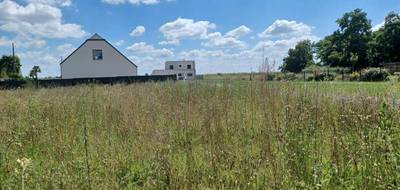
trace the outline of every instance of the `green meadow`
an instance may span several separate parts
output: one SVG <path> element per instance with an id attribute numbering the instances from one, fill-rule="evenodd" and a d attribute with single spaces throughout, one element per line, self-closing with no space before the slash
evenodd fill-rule
<path id="1" fill-rule="evenodd" d="M 107 86 L 92 85 L 47 89 L 24 89 L 0 91 L 0 189 L 396 189 L 400 188 L 400 86 L 398 82 L 371 83 L 349 82 L 272 82 L 237 80 L 205 80 L 190 82 L 173 82 Z"/>

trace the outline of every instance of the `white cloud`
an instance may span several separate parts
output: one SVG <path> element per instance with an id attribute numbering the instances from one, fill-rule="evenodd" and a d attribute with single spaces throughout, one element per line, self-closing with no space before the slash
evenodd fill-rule
<path id="1" fill-rule="evenodd" d="M 5 0 L 0 3 L 0 30 L 11 32 L 24 36 L 30 35 L 38 37 L 49 38 L 69 38 L 67 37 L 78 38 L 83 37 L 86 33 L 80 25 L 68 23 L 63 23 L 61 10 L 58 8 L 50 5 L 37 3 L 30 3 L 25 6 L 20 5 L 13 1 L 9 0 Z"/>
<path id="2" fill-rule="evenodd" d="M 241 26 L 226 33 L 226 36 L 237 38 L 239 38 L 248 34 L 251 32 L 251 29 L 244 25 Z"/>
<path id="3" fill-rule="evenodd" d="M 208 21 L 198 21 L 196 22 L 191 19 L 179 18 L 176 20 L 171 22 L 167 22 L 167 23 L 160 27 L 159 31 L 163 34 L 166 39 L 166 41 L 160 43 L 163 44 L 175 44 L 175 45 L 179 44 L 180 40 L 187 39 L 206 39 L 208 35 L 209 30 L 217 28 L 216 27 L 216 25 Z"/>
<path id="4" fill-rule="evenodd" d="M 45 40 L 40 39 L 36 38 L 32 38 L 27 36 L 19 36 L 19 35 L 14 38 L 15 39 L 10 39 L 6 37 L 0 37 L 0 46 L 11 46 L 11 45 L 13 42 L 16 48 L 22 47 L 20 48 L 41 48 L 45 46 L 47 44 Z"/>
<path id="5" fill-rule="evenodd" d="M 197 59 L 201 59 L 213 57 L 216 58 L 225 56 L 225 53 L 221 50 L 215 50 L 213 51 L 201 49 L 199 50 L 195 49 L 193 50 L 187 51 L 183 51 L 179 53 L 180 57 L 186 59 L 193 59 L 193 60 Z"/>
<path id="6" fill-rule="evenodd" d="M 159 42 L 159 45 L 179 45 L 180 41 L 176 39 L 173 40 L 165 41 L 163 41 Z"/>
<path id="7" fill-rule="evenodd" d="M 48 46 L 43 48 L 39 50 L 32 50 L 21 52 L 17 51 L 17 55 L 21 58 L 22 71 L 24 75 L 28 75 L 33 66 L 38 66 L 41 68 L 42 72 L 39 77 L 52 76 L 60 76 L 60 67 L 61 57 L 64 59 L 74 51 L 76 47 L 74 45 L 67 43 L 53 47 Z"/>
<path id="8" fill-rule="evenodd" d="M 67 44 L 63 44 L 56 47 L 57 52 L 58 50 L 59 55 L 63 57 L 63 59 L 64 59 L 72 53 L 72 52 L 77 48 L 72 45 L 73 44 L 65 43 Z"/>
<path id="9" fill-rule="evenodd" d="M 159 49 L 154 48 L 154 46 L 153 45 L 149 45 L 144 42 L 138 42 L 140 43 L 136 43 L 128 47 L 127 46 L 127 50 L 135 55 L 141 55 L 159 57 L 169 57 L 174 55 L 173 51 L 169 49 L 165 48 Z"/>
<path id="10" fill-rule="evenodd" d="M 130 34 L 130 36 L 137 37 L 143 35 L 146 31 L 145 27 L 143 26 L 137 26 Z"/>
<path id="11" fill-rule="evenodd" d="M 295 35 L 278 35 L 280 38 L 271 38 L 265 39 L 259 42 L 251 48 L 244 48 L 238 51 L 233 49 L 216 50 L 196 49 L 188 51 L 183 51 L 178 54 L 180 59 L 191 59 L 196 60 L 199 73 L 234 72 L 245 72 L 256 71 L 258 67 L 262 62 L 263 48 L 264 46 L 264 54 L 271 62 L 276 61 L 277 65 L 272 69 L 276 70 L 281 63 L 283 58 L 286 56 L 289 49 L 294 47 L 299 41 L 305 40 L 318 41 L 318 37 L 313 35 L 311 31 Z M 225 47 L 220 45 L 226 42 L 225 45 L 230 43 L 231 47 L 236 44 L 245 43 L 236 38 L 231 37 L 234 36 L 239 37 L 244 35 L 232 35 L 236 33 L 230 31 L 223 35 L 219 32 L 213 33 L 208 35 L 209 41 L 208 41 L 202 45 L 210 45 L 215 42 L 214 47 Z M 237 28 L 231 31 L 238 31 Z M 239 41 L 235 41 L 230 38 L 238 40 Z M 216 39 L 218 41 L 211 41 Z M 243 33 L 249 33 L 248 31 Z M 226 40 L 231 39 L 232 41 Z"/>
<path id="12" fill-rule="evenodd" d="M 32 68 L 34 66 L 38 66 L 40 67 L 42 71 L 43 72 L 39 74 L 40 77 L 45 76 L 53 76 L 56 74 L 54 73 L 59 73 L 59 66 L 60 60 L 56 55 L 52 54 L 47 50 L 44 50 L 40 51 L 30 51 L 26 52 L 18 53 L 19 58 L 20 57 L 22 65 L 22 71 L 26 76 Z"/>
<path id="13" fill-rule="evenodd" d="M 47 5 L 58 6 L 64 7 L 71 6 L 72 4 L 72 0 L 27 0 L 27 2 L 32 3 L 47 4 Z"/>
<path id="14" fill-rule="evenodd" d="M 237 48 L 244 48 L 248 45 L 246 43 L 240 40 L 241 37 L 246 35 L 251 32 L 251 29 L 243 25 L 230 31 L 223 35 L 219 32 L 211 33 L 206 37 L 210 40 L 207 42 L 202 43 L 203 46 L 210 47 L 216 47 Z"/>
<path id="15" fill-rule="evenodd" d="M 114 43 L 116 47 L 117 46 L 121 46 L 126 42 L 124 40 L 120 40 Z"/>
<path id="16" fill-rule="evenodd" d="M 228 36 L 221 36 L 223 35 L 219 32 L 215 32 L 208 35 L 208 37 L 209 41 L 202 43 L 203 46 L 210 47 L 218 47 L 237 48 L 242 48 L 246 47 L 246 43 L 245 43 L 234 37 Z"/>
<path id="17" fill-rule="evenodd" d="M 372 28 L 372 31 L 377 31 L 383 27 L 385 23 L 385 21 L 382 22 L 376 25 Z"/>
<path id="18" fill-rule="evenodd" d="M 102 0 L 102 2 L 114 5 L 116 5 L 128 3 L 135 5 L 152 5 L 157 4 L 161 2 L 161 0 Z M 164 1 L 169 2 L 174 1 L 172 0 L 166 0 Z"/>
<path id="19" fill-rule="evenodd" d="M 263 38 L 274 37 L 287 37 L 300 36 L 311 35 L 312 29 L 313 28 L 301 22 L 284 20 L 277 20 L 263 32 L 258 35 Z"/>

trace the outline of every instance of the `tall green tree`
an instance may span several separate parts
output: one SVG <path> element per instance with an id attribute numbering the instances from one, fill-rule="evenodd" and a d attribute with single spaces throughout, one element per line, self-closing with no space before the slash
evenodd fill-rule
<path id="1" fill-rule="evenodd" d="M 344 41 L 344 60 L 350 63 L 353 69 L 359 69 L 364 68 L 370 65 L 369 63 L 368 56 L 369 42 L 371 38 L 371 32 L 372 34 L 371 25 L 371 21 L 367 18 L 367 14 L 360 9 L 355 9 L 353 12 L 345 13 L 343 17 L 337 20 L 339 27 L 339 31 L 342 36 L 342 40 Z"/>
<path id="2" fill-rule="evenodd" d="M 317 58 L 319 58 L 323 66 L 324 65 L 334 67 L 349 67 L 348 62 L 346 62 L 344 55 L 344 50 L 345 44 L 343 40 L 341 40 L 342 37 L 338 30 L 333 33 L 333 34 L 326 37 L 315 44 L 315 49 L 317 53 Z"/>
<path id="3" fill-rule="evenodd" d="M 376 38 L 377 48 L 379 52 L 383 62 L 400 62 L 400 15 L 393 12 L 392 12 L 385 18 L 385 22 L 383 28 L 382 28 L 376 32 Z"/>
<path id="4" fill-rule="evenodd" d="M 0 60 L 0 70 L 1 72 L 6 74 L 8 77 L 13 78 L 20 78 L 21 76 L 21 65 L 19 57 L 15 56 L 9 56 L 3 55 Z"/>
<path id="5" fill-rule="evenodd" d="M 347 67 L 351 67 L 355 70 L 361 69 L 370 66 L 370 62 L 368 54 L 372 31 L 371 22 L 367 17 L 366 13 L 360 9 L 355 9 L 355 10 L 344 14 L 342 18 L 341 18 L 336 21 L 339 27 L 339 29 L 332 34 L 321 41 L 317 43 L 316 48 L 318 56 L 325 65 Z"/>
<path id="6" fill-rule="evenodd" d="M 281 71 L 284 72 L 291 72 L 298 73 L 300 72 L 309 65 L 314 64 L 313 59 L 313 45 L 310 40 L 305 40 L 300 42 L 296 45 L 294 49 L 289 49 L 288 54 L 288 56 L 284 58 L 283 62 L 284 62 L 282 66 L 281 67 Z"/>
<path id="7" fill-rule="evenodd" d="M 369 45 L 368 57 L 371 63 L 371 66 L 375 67 L 380 66 L 381 63 L 385 62 L 383 53 L 384 54 L 383 50 L 384 48 L 382 42 L 381 43 L 384 34 L 382 29 L 379 30 L 374 32 L 373 31 L 372 35 Z"/>

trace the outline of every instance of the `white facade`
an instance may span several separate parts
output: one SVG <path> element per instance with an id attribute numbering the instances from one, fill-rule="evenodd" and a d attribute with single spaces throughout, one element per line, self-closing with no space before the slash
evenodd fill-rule
<path id="1" fill-rule="evenodd" d="M 87 40 L 76 50 L 64 60 L 62 61 L 61 66 L 61 78 L 65 79 L 82 78 L 116 77 L 121 76 L 137 76 L 137 66 L 127 58 L 108 42 L 97 34 L 96 34 Z"/>
<path id="2" fill-rule="evenodd" d="M 192 80 L 196 78 L 196 72 L 195 65 L 195 61 L 167 61 L 165 64 L 165 70 L 154 70 L 152 74 L 153 75 L 177 75 L 177 79 L 180 80 Z"/>

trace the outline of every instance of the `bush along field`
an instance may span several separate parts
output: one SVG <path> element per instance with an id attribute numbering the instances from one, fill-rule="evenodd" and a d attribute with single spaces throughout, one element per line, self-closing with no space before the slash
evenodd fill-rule
<path id="1" fill-rule="evenodd" d="M 299 73 L 283 72 L 269 72 L 249 73 L 213 74 L 204 75 L 199 77 L 199 79 L 206 80 L 247 80 L 270 81 L 348 81 L 355 82 L 353 81 L 366 82 L 375 82 L 396 81 L 400 81 L 399 73 L 393 73 L 391 74 L 388 70 L 380 68 L 370 68 L 358 71 L 352 72 L 347 68 L 343 68 L 315 67 L 311 67 L 306 69 Z"/>
<path id="2" fill-rule="evenodd" d="M 220 82 L 166 83 L 153 83 L 124 86 L 100 86 L 94 85 L 52 89 L 0 91 L 0 189 L 396 189 L 400 188 L 400 136 L 399 83 L 355 83 L 341 88 L 336 83 L 275 83 L 252 81 L 224 81 Z"/>

